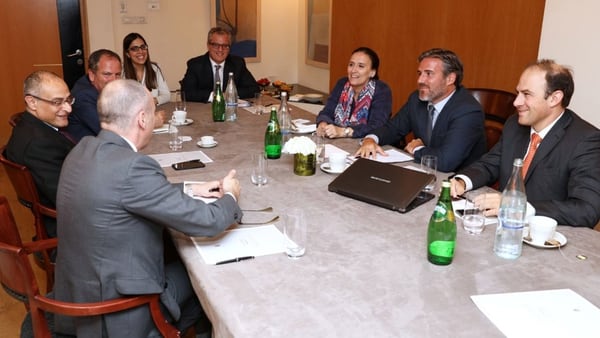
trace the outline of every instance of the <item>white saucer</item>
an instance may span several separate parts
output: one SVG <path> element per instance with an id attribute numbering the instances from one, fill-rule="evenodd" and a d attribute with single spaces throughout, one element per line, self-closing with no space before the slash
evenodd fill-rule
<path id="1" fill-rule="evenodd" d="M 556 230 L 553 239 L 557 241 L 561 244 L 559 246 L 546 244 L 539 245 L 541 244 L 534 243 L 526 237 L 529 234 L 528 227 L 524 227 L 523 232 L 523 242 L 534 247 L 539 248 L 554 248 L 561 247 L 567 244 L 567 239 L 564 235 L 557 231 Z"/>
<path id="2" fill-rule="evenodd" d="M 330 167 L 330 166 L 329 162 L 325 162 L 320 165 L 321 170 L 327 173 L 332 174 L 339 174 L 341 173 L 349 167 L 351 165 L 348 163 L 346 163 L 344 169 L 341 171 L 333 171 Z"/>
<path id="3" fill-rule="evenodd" d="M 303 99 L 306 101 L 313 103 L 317 103 L 322 101 L 323 97 L 323 95 L 315 93 L 311 93 L 303 95 Z"/>
<path id="4" fill-rule="evenodd" d="M 184 119 L 186 120 L 182 123 L 173 122 L 174 125 L 179 126 L 184 126 L 192 124 L 194 122 L 193 120 L 188 118 L 189 119 Z"/>
<path id="5" fill-rule="evenodd" d="M 215 142 L 211 144 L 206 144 L 206 145 L 201 142 L 203 141 L 199 141 L 198 143 L 197 141 L 197 145 L 200 147 L 205 148 L 210 148 L 214 147 L 218 145 L 218 142 L 217 141 L 213 141 Z"/>

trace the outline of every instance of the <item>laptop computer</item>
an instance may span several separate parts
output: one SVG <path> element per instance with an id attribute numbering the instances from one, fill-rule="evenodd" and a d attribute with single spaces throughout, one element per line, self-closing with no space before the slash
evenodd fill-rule
<path id="1" fill-rule="evenodd" d="M 328 190 L 355 199 L 386 208 L 404 213 L 432 199 L 434 195 L 421 190 L 436 176 L 402 167 L 363 158 L 359 158 L 349 167 L 329 184 Z"/>

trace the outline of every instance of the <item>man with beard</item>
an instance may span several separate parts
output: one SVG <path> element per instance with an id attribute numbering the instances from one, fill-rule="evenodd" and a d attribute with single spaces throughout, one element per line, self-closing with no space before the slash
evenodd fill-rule
<path id="1" fill-rule="evenodd" d="M 387 156 L 380 145 L 390 144 L 395 145 L 403 142 L 406 135 L 412 132 L 415 137 L 403 149 L 413 155 L 416 162 L 420 162 L 421 157 L 425 155 L 435 155 L 438 160 L 438 170 L 445 172 L 455 171 L 479 159 L 486 151 L 486 141 L 484 125 L 485 115 L 480 105 L 461 83 L 463 76 L 463 66 L 457 55 L 452 51 L 436 48 L 423 52 L 418 58 L 419 64 L 417 72 L 418 89 L 410 95 L 407 101 L 397 114 L 384 125 L 365 137 L 361 146 L 355 155 L 365 157 Z"/>

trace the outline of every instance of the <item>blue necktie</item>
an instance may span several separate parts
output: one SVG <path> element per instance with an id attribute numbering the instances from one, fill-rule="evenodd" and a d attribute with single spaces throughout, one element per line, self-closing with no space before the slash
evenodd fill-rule
<path id="1" fill-rule="evenodd" d="M 433 119 L 435 111 L 435 109 L 434 105 L 430 102 L 429 101 L 427 108 L 428 112 L 427 125 L 426 135 L 424 140 L 426 145 L 430 144 L 433 126 Z"/>

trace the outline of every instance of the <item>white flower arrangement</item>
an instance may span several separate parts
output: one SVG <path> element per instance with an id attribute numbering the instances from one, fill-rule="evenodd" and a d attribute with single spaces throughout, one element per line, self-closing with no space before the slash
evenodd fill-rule
<path id="1" fill-rule="evenodd" d="M 299 153 L 305 155 L 316 154 L 316 145 L 314 141 L 310 138 L 305 136 L 297 136 L 288 140 L 284 145 L 282 151 L 283 153 L 294 154 Z"/>

